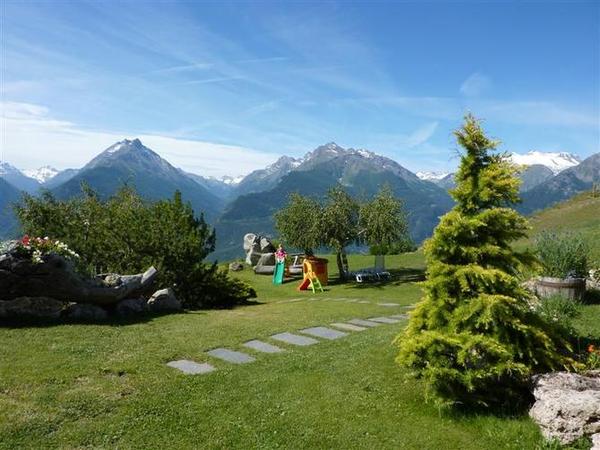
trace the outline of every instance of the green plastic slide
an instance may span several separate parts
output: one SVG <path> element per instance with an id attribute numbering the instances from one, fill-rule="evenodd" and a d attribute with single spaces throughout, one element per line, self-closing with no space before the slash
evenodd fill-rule
<path id="1" fill-rule="evenodd" d="M 283 261 L 280 262 L 278 261 L 275 266 L 275 269 L 273 275 L 273 284 L 274 284 L 278 285 L 283 283 L 283 280 L 285 268 L 285 262 Z"/>

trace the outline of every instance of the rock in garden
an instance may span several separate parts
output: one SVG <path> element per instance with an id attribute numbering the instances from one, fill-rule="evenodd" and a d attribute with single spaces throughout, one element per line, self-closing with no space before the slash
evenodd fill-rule
<path id="1" fill-rule="evenodd" d="M 597 433 L 592 436 L 592 448 L 589 450 L 600 450 L 600 433 Z"/>
<path id="2" fill-rule="evenodd" d="M 54 299 L 46 297 L 20 297 L 15 299 L 6 301 L 0 301 L 0 318 L 8 319 L 17 318 L 33 318 L 54 319 L 59 318 L 64 308 L 64 303 Z"/>
<path id="3" fill-rule="evenodd" d="M 118 316 L 126 316 L 137 315 L 142 313 L 146 311 L 147 305 L 147 301 L 143 298 L 132 298 L 130 299 L 125 299 L 118 302 L 116 306 L 115 311 Z"/>
<path id="4" fill-rule="evenodd" d="M 541 375 L 534 377 L 534 396 L 536 401 L 529 413 L 534 420 L 539 425 L 544 436 L 549 439 L 558 439 L 563 445 L 567 445 L 584 436 L 590 436 L 600 432 L 600 371 L 589 371 L 586 376 L 573 373 L 561 372 Z"/>
<path id="5" fill-rule="evenodd" d="M 68 305 L 63 314 L 66 317 L 70 319 L 84 321 L 99 321 L 107 319 L 108 315 L 107 310 L 95 305 L 87 304 L 72 303 Z"/>
<path id="6" fill-rule="evenodd" d="M 249 233 L 244 236 L 243 241 L 243 248 L 246 253 L 250 251 L 252 248 L 256 238 L 256 235 L 252 233 Z"/>
<path id="7" fill-rule="evenodd" d="M 182 309 L 181 303 L 176 297 L 172 289 L 170 288 L 166 288 L 155 292 L 150 298 L 147 302 L 147 309 L 153 312 L 174 311 L 178 311 Z"/>
<path id="8" fill-rule="evenodd" d="M 66 302 L 76 299 L 78 303 L 89 303 L 104 306 L 114 304 L 123 299 L 136 297 L 148 291 L 152 286 L 157 274 L 157 270 L 152 267 L 142 274 L 130 275 L 107 274 L 104 278 L 85 278 L 76 272 L 71 262 L 58 255 L 52 254 L 47 255 L 42 263 L 35 263 L 28 258 L 24 258 L 15 253 L 5 253 L 0 260 L 0 294 L 6 301 L 22 297 L 47 297 Z"/>
<path id="9" fill-rule="evenodd" d="M 233 262 L 229 264 L 229 270 L 232 271 L 241 271 L 244 269 L 244 265 L 242 263 L 238 262 Z"/>

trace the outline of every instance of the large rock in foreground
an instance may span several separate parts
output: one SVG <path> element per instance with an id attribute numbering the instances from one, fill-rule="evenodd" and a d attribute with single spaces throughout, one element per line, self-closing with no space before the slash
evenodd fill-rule
<path id="1" fill-rule="evenodd" d="M 43 263 L 34 263 L 30 260 L 9 253 L 0 255 L 0 298 L 4 300 L 10 300 L 22 297 L 47 297 L 66 302 L 75 301 L 79 303 L 87 303 L 105 306 L 114 304 L 123 299 L 139 296 L 151 287 L 157 275 L 156 269 L 152 267 L 142 274 L 132 275 L 119 275 L 109 274 L 105 279 L 85 279 L 76 272 L 71 263 L 60 256 L 52 254 L 45 257 Z"/>
<path id="2" fill-rule="evenodd" d="M 590 436 L 600 432 L 600 371 L 589 371 L 586 376 L 573 373 L 562 372 L 540 375 L 534 378 L 534 389 L 533 393 L 536 401 L 528 414 L 538 423 L 544 436 L 549 439 L 557 439 L 564 445 L 569 444 L 584 436 Z"/>

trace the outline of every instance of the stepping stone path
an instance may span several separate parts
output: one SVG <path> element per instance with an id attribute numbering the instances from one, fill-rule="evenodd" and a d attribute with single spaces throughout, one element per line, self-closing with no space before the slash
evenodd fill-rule
<path id="1" fill-rule="evenodd" d="M 345 331 L 340 331 L 332 328 L 320 326 L 299 330 L 302 333 L 328 340 L 334 340 L 348 335 L 347 331 L 361 331 L 384 324 L 394 324 L 409 318 L 408 314 L 396 314 L 396 315 L 376 317 L 366 319 L 352 319 L 344 323 L 334 323 L 330 325 Z M 211 356 L 233 364 L 241 364 L 253 362 L 255 358 L 245 353 L 224 348 L 217 348 L 206 352 Z M 215 367 L 207 363 L 199 363 L 189 360 L 177 360 L 168 362 L 167 366 L 177 369 L 186 374 L 202 374 L 216 371 Z M 290 344 L 300 346 L 309 346 L 321 342 L 314 338 L 287 332 L 271 335 L 271 339 Z M 286 350 L 269 343 L 258 340 L 253 340 L 243 343 L 242 345 L 253 350 L 265 353 L 280 353 Z M 377 303 L 383 306 L 400 306 L 405 309 L 410 309 L 415 306 L 403 306 L 393 303 Z M 357 303 L 371 303 L 363 300 Z M 352 299 L 343 299 L 347 301 L 357 301 Z M 290 301 L 297 301 L 295 298 Z"/>
<path id="2" fill-rule="evenodd" d="M 217 368 L 207 363 L 197 363 L 193 361 L 187 360 L 176 360 L 176 361 L 167 362 L 167 366 L 175 368 L 181 371 L 186 374 L 202 374 L 214 371 Z"/>
<path id="3" fill-rule="evenodd" d="M 392 318 L 386 317 L 376 317 L 374 318 L 370 318 L 366 320 L 382 323 L 389 324 L 394 324 L 400 322 L 400 320 Z"/>
<path id="4" fill-rule="evenodd" d="M 346 336 L 348 334 L 340 331 L 325 327 L 314 327 L 300 330 L 302 333 L 330 340 L 333 340 Z"/>
<path id="5" fill-rule="evenodd" d="M 348 321 L 349 325 L 350 324 L 367 327 L 373 327 L 381 325 L 381 323 L 360 319 L 353 319 Z"/>
<path id="6" fill-rule="evenodd" d="M 350 331 L 363 331 L 367 329 L 367 328 L 347 323 L 332 323 L 331 326 Z"/>
<path id="7" fill-rule="evenodd" d="M 320 341 L 315 340 L 315 339 L 304 336 L 294 334 L 286 332 L 270 336 L 271 338 L 276 340 L 290 344 L 301 346 L 307 346 L 316 344 Z"/>
<path id="8" fill-rule="evenodd" d="M 358 303 L 363 304 L 368 304 L 372 303 L 370 301 L 362 300 L 363 301 L 358 301 Z"/>
<path id="9" fill-rule="evenodd" d="M 221 359 L 228 362 L 236 364 L 240 364 L 249 363 L 255 361 L 255 358 L 251 356 L 244 353 L 231 350 L 224 348 L 218 348 L 207 352 L 208 355 Z"/>
<path id="10" fill-rule="evenodd" d="M 243 344 L 243 346 L 250 348 L 254 350 L 266 353 L 276 353 L 283 352 L 284 350 L 274 345 L 258 340 L 252 340 Z"/>
<path id="11" fill-rule="evenodd" d="M 397 319 L 401 319 L 401 320 L 410 318 L 408 314 L 397 314 L 395 315 L 390 315 L 389 317 Z"/>
<path id="12" fill-rule="evenodd" d="M 378 303 L 376 304 L 380 306 L 391 307 L 396 307 L 401 306 L 396 303 Z"/>

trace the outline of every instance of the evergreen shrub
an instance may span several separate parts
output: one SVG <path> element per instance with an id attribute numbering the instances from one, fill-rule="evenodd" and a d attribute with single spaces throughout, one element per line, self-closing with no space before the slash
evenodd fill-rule
<path id="1" fill-rule="evenodd" d="M 451 192 L 457 205 L 442 218 L 433 235 L 424 245 L 427 264 L 427 278 L 424 284 L 425 296 L 412 313 L 407 328 L 395 339 L 400 351 L 396 360 L 415 376 L 424 380 L 429 398 L 433 398 L 440 407 L 459 406 L 473 408 L 513 408 L 524 405 L 530 398 L 528 387 L 531 374 L 572 368 L 576 365 L 568 342 L 558 330 L 531 307 L 531 294 L 521 286 L 519 274 L 535 260 L 530 252 L 514 250 L 512 242 L 525 236 L 529 224 L 510 205 L 518 201 L 519 180 L 515 175 L 516 169 L 504 154 L 493 153 L 498 143 L 488 138 L 475 118 L 468 114 L 462 127 L 454 133 L 464 151 L 456 177 L 457 185 Z"/>

